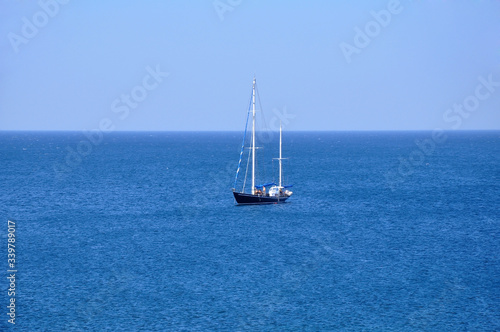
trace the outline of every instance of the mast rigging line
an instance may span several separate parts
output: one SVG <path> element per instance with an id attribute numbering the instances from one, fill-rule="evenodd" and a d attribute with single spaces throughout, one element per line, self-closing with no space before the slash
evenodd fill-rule
<path id="1" fill-rule="evenodd" d="M 261 123 L 263 127 L 260 130 L 262 136 L 262 132 L 269 132 L 269 136 L 270 135 L 272 134 L 268 125 L 264 110 L 263 109 L 260 97 L 259 90 L 257 85 L 257 83 L 255 88 L 256 90 L 256 94 L 259 107 L 259 110 L 261 114 L 261 119 L 262 119 Z"/>
<path id="2" fill-rule="evenodd" d="M 241 164 L 243 152 L 244 152 L 244 147 L 246 138 L 248 122 L 249 117 L 250 109 L 252 105 L 252 99 L 253 91 L 250 97 L 250 101 L 247 113 L 244 136 L 242 141 L 242 145 L 240 153 L 240 157 L 239 159 L 237 171 L 235 176 L 235 180 L 233 185 L 233 189 L 235 189 Z"/>
<path id="3" fill-rule="evenodd" d="M 250 157 L 251 155 L 250 150 L 249 150 L 247 162 L 246 168 L 244 181 L 243 184 L 242 191 L 243 193 L 245 188 L 247 177 L 249 167 Z"/>

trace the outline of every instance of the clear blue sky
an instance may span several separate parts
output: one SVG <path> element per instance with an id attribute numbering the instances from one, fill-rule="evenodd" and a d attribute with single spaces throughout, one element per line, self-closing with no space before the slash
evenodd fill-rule
<path id="1" fill-rule="evenodd" d="M 500 1 L 401 1 L 399 6 L 391 5 L 391 1 L 252 1 L 248 0 L 144 1 L 71 1 L 56 8 L 53 0 L 31 1 L 0 0 L 0 130 L 81 130 L 98 128 L 101 119 L 109 119 L 116 130 L 242 130 L 253 76 L 257 77 L 262 105 L 269 119 L 276 115 L 272 109 L 291 114 L 287 130 L 431 130 L 437 127 L 445 129 L 500 129 L 500 86 L 485 87 L 478 78 L 500 82 Z M 357 52 L 345 57 L 345 45 L 355 46 L 356 29 L 371 29 L 367 47 L 358 40 Z M 388 6 L 394 9 L 389 22 L 377 23 L 371 13 L 387 10 Z M 473 110 L 461 114 L 449 109 L 466 101 Z M 168 77 L 146 77 L 158 67 L 161 72 L 169 72 Z M 138 101 L 120 99 L 133 91 Z"/>

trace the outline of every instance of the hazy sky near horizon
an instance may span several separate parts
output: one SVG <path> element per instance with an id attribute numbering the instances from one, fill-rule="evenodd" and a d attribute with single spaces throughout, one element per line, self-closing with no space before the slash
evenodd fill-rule
<path id="1" fill-rule="evenodd" d="M 87 130 L 111 126 L 116 130 L 243 130 L 253 78 L 256 74 L 262 107 L 270 124 L 281 117 L 288 130 L 431 130 L 435 128 L 452 129 L 500 129 L 500 1 L 287 1 L 212 0 L 180 1 L 59 1 L 52 0 L 30 1 L 0 0 L 0 130 Z"/>

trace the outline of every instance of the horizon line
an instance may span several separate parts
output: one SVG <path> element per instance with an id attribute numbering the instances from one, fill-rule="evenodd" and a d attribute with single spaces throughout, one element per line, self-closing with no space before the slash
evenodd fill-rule
<path id="1" fill-rule="evenodd" d="M 437 130 L 441 130 L 445 132 L 462 132 L 485 131 L 500 131 L 500 129 L 448 129 L 437 128 L 433 129 L 342 129 L 320 130 L 288 130 L 285 132 L 431 132 Z M 130 133 L 137 132 L 146 133 L 150 132 L 152 133 L 175 132 L 217 132 L 243 132 L 243 130 L 119 130 L 105 131 L 97 130 L 105 134 L 118 133 Z M 78 130 L 72 129 L 67 130 L 65 129 L 0 129 L 0 132 L 83 132 L 96 131 L 83 129 Z M 255 130 L 258 132 L 266 131 L 279 132 L 279 130 Z"/>

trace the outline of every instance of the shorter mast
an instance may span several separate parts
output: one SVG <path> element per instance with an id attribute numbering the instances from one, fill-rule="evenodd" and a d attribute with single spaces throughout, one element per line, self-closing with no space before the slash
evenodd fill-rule
<path id="1" fill-rule="evenodd" d="M 280 120 L 280 141 L 279 158 L 279 186 L 281 189 L 282 185 L 282 125 Z"/>

